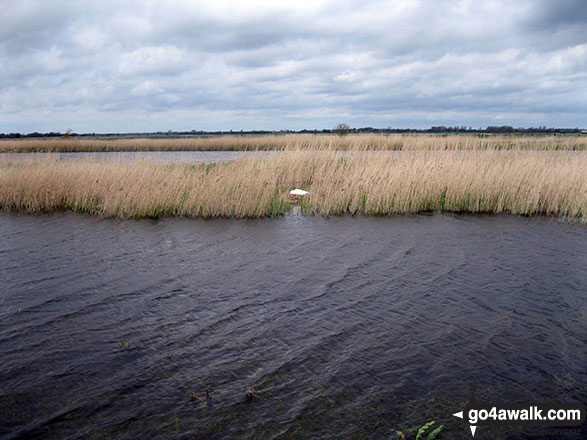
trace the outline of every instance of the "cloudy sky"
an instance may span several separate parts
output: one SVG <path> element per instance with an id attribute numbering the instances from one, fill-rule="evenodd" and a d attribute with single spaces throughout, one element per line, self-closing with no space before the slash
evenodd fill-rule
<path id="1" fill-rule="evenodd" d="M 489 125 L 587 127 L 587 2 L 583 0 L 508 0 L 460 1 L 456 0 L 324 1 L 164 1 L 0 0 L 0 132 L 64 131 L 69 128 L 77 132 L 117 132 L 183 130 L 221 130 L 330 128 L 340 121 L 353 126 L 428 128 L 433 125 L 463 125 L 477 128 Z"/>

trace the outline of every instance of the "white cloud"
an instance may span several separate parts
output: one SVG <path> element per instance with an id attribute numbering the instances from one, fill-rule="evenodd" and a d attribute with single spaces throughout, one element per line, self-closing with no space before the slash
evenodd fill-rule
<path id="1" fill-rule="evenodd" d="M 119 54 L 116 72 L 121 75 L 129 76 L 147 74 L 163 74 L 177 71 L 190 64 L 190 55 L 183 51 L 173 46 L 159 46 L 155 47 L 145 47 L 126 53 Z"/>
<path id="2" fill-rule="evenodd" d="M 360 73 L 355 71 L 345 71 L 334 76 L 334 81 L 339 82 L 351 82 L 355 81 L 360 77 Z"/>
<path id="3" fill-rule="evenodd" d="M 159 95 L 165 92 L 158 86 L 156 82 L 147 80 L 142 82 L 131 89 L 131 94 L 138 96 L 144 96 Z"/>

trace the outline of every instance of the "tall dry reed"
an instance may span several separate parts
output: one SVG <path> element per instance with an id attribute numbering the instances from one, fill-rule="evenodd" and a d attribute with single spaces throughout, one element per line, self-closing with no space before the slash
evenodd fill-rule
<path id="1" fill-rule="evenodd" d="M 0 152 L 90 152 L 113 151 L 188 151 L 211 150 L 293 150 L 304 149 L 317 150 L 328 149 L 361 150 L 369 149 L 378 150 L 578 150 L 583 151 L 587 150 L 587 136 L 512 136 L 490 135 L 479 136 L 469 135 L 396 134 L 388 135 L 361 134 L 344 136 L 303 134 L 285 135 L 237 136 L 158 138 L 153 137 L 137 138 L 88 138 L 84 137 L 5 139 L 0 141 Z"/>
<path id="2" fill-rule="evenodd" d="M 438 211 L 446 212 L 536 214 L 554 215 L 587 223 L 587 152 L 521 151 L 450 151 L 354 152 L 300 150 L 266 154 L 225 163 L 201 165 L 165 164 L 148 161 L 60 161 L 56 158 L 0 159 L 0 208 L 30 213 L 68 210 L 111 217 L 193 216 L 198 217 L 257 217 L 283 214 L 290 209 L 287 194 L 295 186 L 311 192 L 301 203 L 304 213 L 328 215 L 351 214 L 386 215 Z"/>

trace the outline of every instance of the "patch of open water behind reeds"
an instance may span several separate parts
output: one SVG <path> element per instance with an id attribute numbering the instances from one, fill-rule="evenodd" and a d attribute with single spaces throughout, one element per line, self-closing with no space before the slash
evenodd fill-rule
<path id="1" fill-rule="evenodd" d="M 57 153 L 0 153 L 0 157 L 21 159 L 20 160 L 33 158 L 38 159 L 49 157 L 55 157 L 61 160 L 69 161 L 72 160 L 124 160 L 129 161 L 145 159 L 161 162 L 172 163 L 193 163 L 191 164 L 222 162 L 233 160 L 239 158 L 253 157 L 265 154 L 265 152 L 243 151 L 133 151 L 129 152 L 65 152 Z"/>

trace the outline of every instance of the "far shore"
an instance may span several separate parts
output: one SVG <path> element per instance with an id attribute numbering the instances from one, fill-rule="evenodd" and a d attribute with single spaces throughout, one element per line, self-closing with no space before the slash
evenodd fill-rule
<path id="1" fill-rule="evenodd" d="M 157 137 L 64 137 L 40 138 L 0 139 L 0 153 L 61 152 L 111 152 L 134 151 L 249 151 L 294 150 L 304 149 L 311 150 L 333 149 L 340 150 L 424 150 L 564 150 L 587 151 L 587 136 L 579 135 L 553 135 L 541 136 L 519 135 L 481 135 L 389 134 L 350 134 L 345 136 L 309 134 L 285 134 L 283 135 L 259 135 L 245 136 L 233 135 L 205 137 L 201 136 L 192 136 L 161 138 Z"/>

